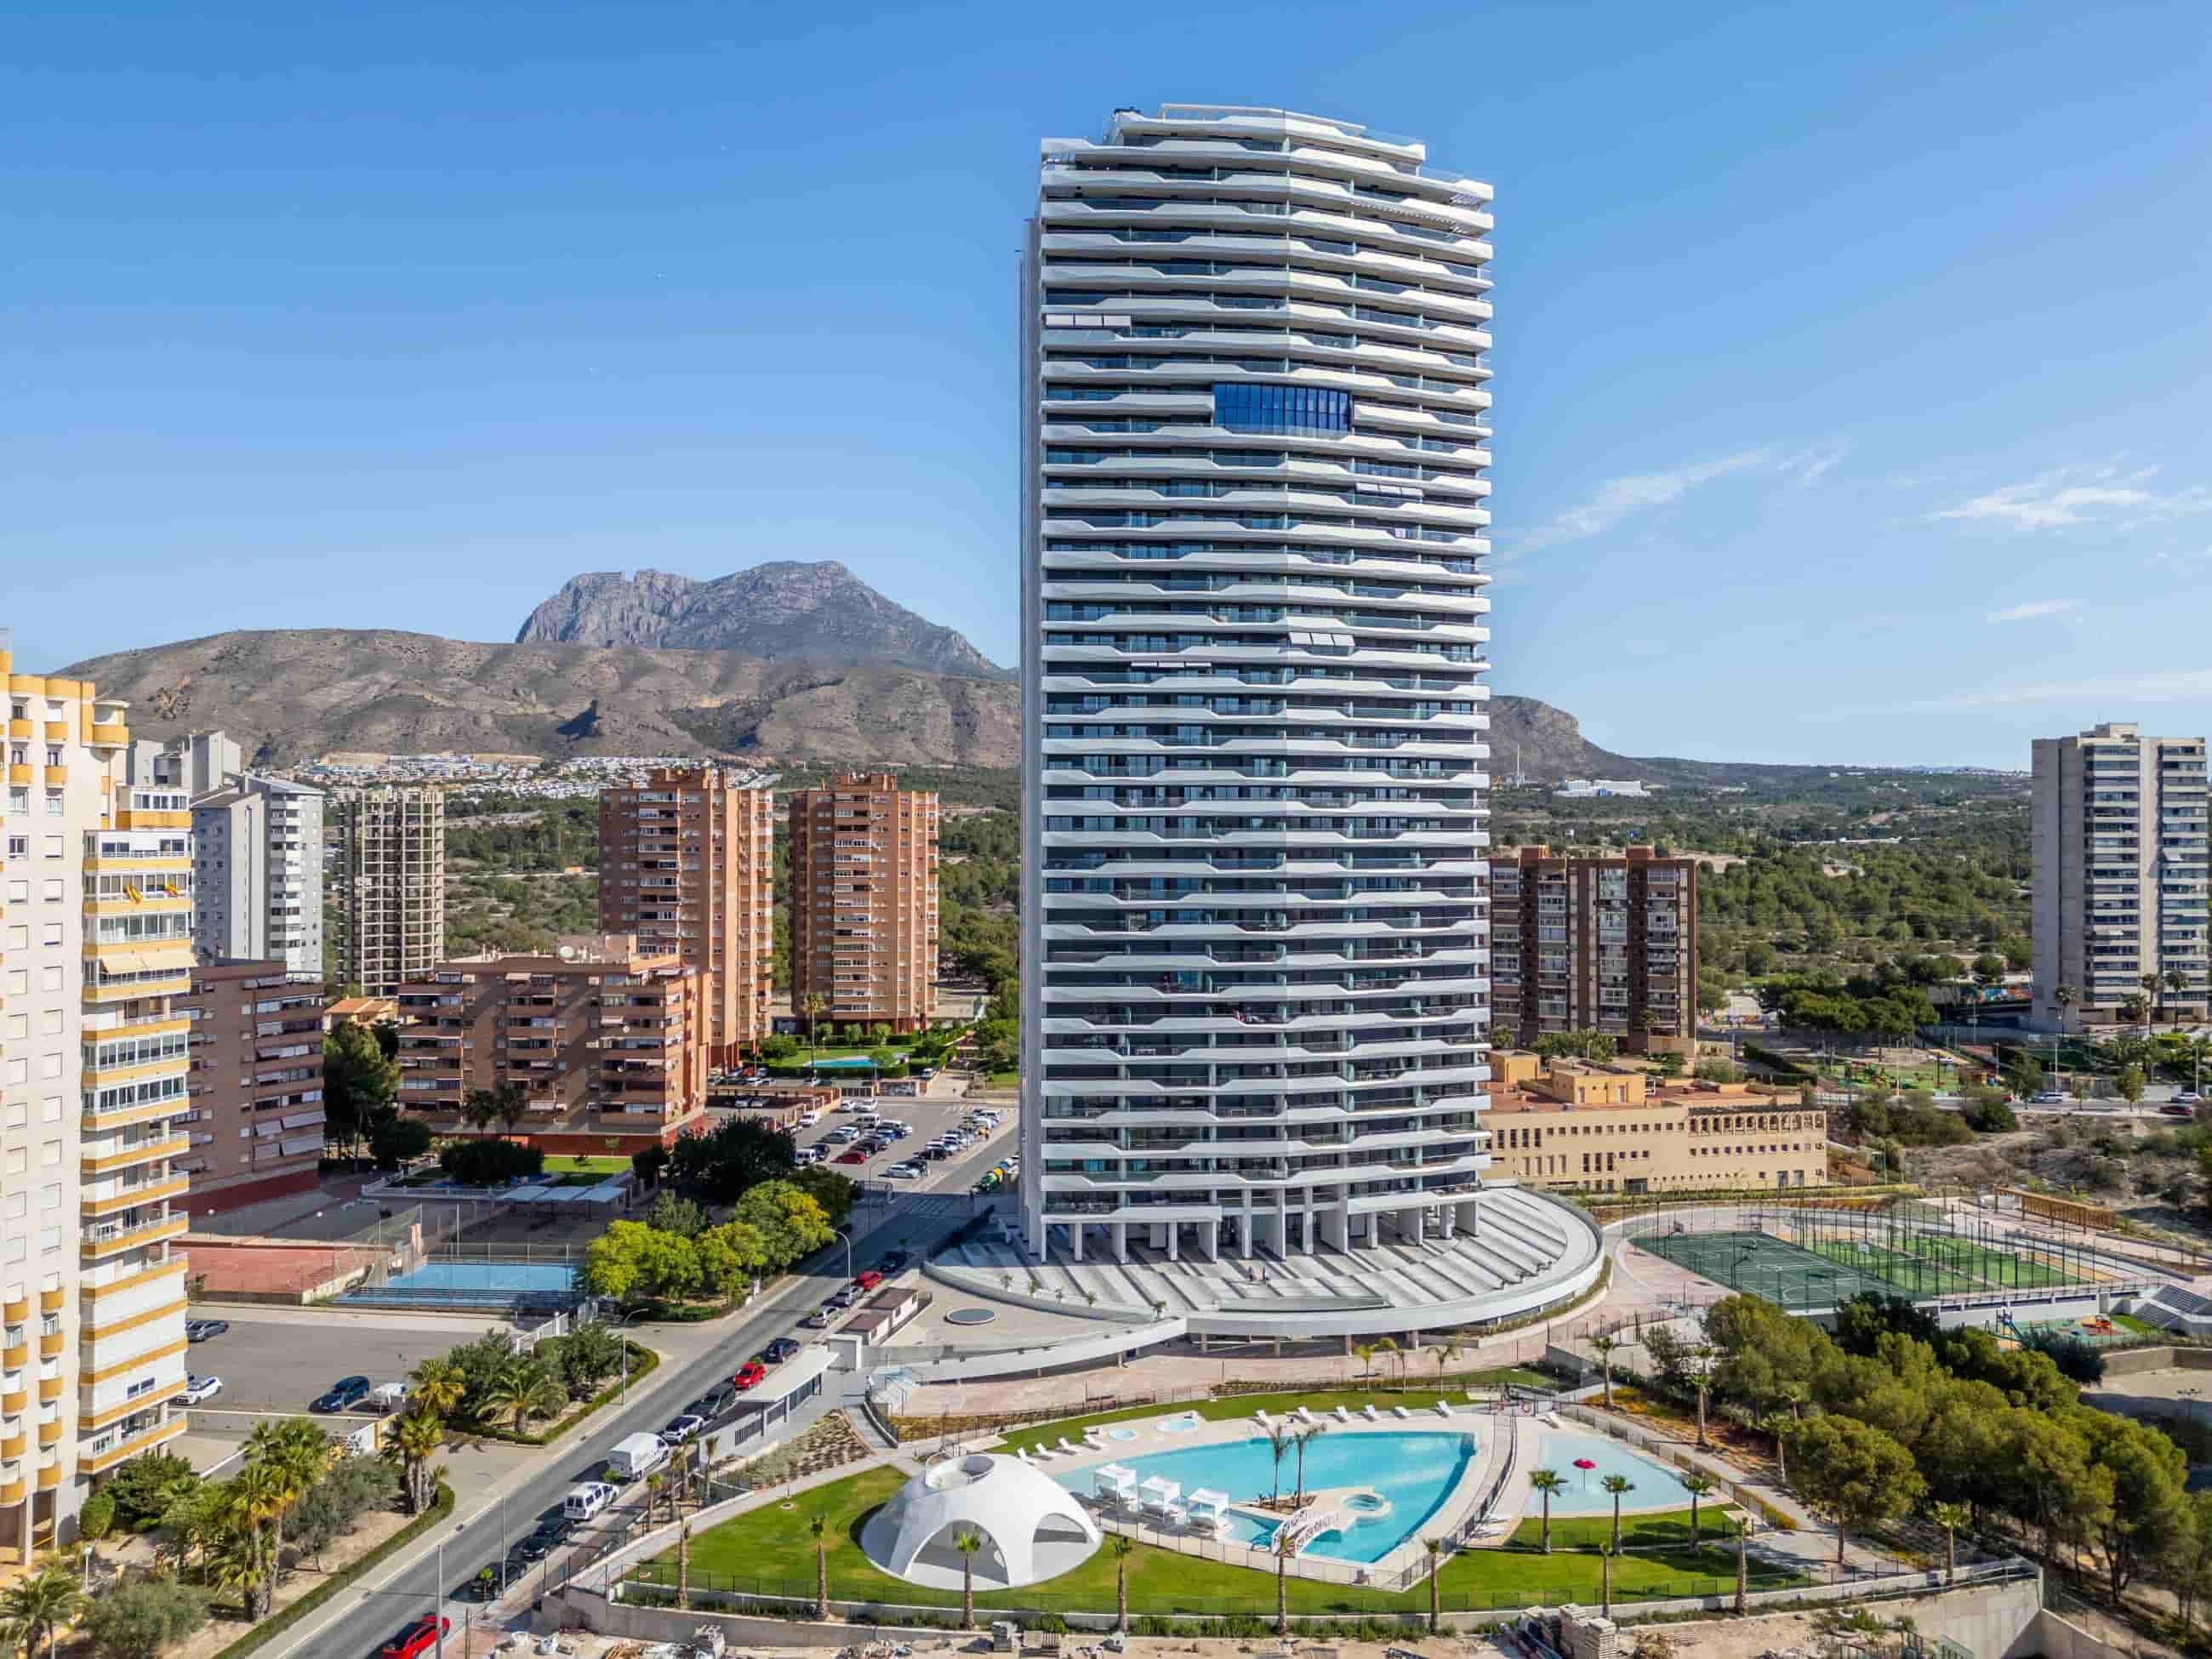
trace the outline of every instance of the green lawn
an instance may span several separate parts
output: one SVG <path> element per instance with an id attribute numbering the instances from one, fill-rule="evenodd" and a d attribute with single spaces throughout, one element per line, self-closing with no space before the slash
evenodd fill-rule
<path id="1" fill-rule="evenodd" d="M 1358 1417 L 1371 1401 L 1381 1413 L 1396 1421 L 1390 1407 L 1401 1403 L 1414 1413 L 1414 1422 L 1433 1428 L 1443 1425 L 1432 1407 L 1440 1398 L 1462 1407 L 1465 1393 L 1473 1386 L 1501 1386 L 1509 1382 L 1531 1387 L 1555 1387 L 1555 1380 L 1522 1367 L 1448 1376 L 1442 1387 L 1414 1370 L 1404 1392 L 1393 1386 L 1245 1395 L 1196 1401 L 1182 1406 L 1152 1404 L 1131 1407 L 1018 1426 L 1006 1437 L 1016 1445 L 1054 1444 L 1062 1435 L 1074 1441 L 1086 1427 L 1192 1411 L 1209 1422 L 1251 1418 L 1262 1408 L 1275 1416 L 1286 1415 L 1303 1404 L 1317 1414 L 1332 1416 L 1340 1403 Z"/>
<path id="2" fill-rule="evenodd" d="M 988 1086 L 995 1088 L 1010 1088 L 1017 1085 L 1019 1075 L 1018 1070 L 1006 1070 L 989 1073 Z"/>
<path id="3" fill-rule="evenodd" d="M 586 1174 L 599 1176 L 627 1171 L 632 1167 L 628 1156 L 548 1156 L 544 1167 L 546 1176 Z"/>
<path id="4" fill-rule="evenodd" d="M 1690 1537 L 1690 1510 L 1686 1508 L 1643 1514 L 1624 1514 L 1621 1522 L 1623 1545 L 1628 1548 L 1686 1546 Z M 1550 1525 L 1553 1549 L 1596 1549 L 1610 1542 L 1613 1525 L 1609 1513 L 1600 1516 L 1566 1516 L 1555 1513 Z M 1722 1510 L 1723 1501 L 1701 1504 L 1697 1519 L 1700 1539 L 1733 1539 L 1738 1528 Z M 1504 1547 L 1513 1550 L 1539 1550 L 1542 1545 L 1541 1514 L 1534 1513 L 1517 1528 Z"/>
<path id="5" fill-rule="evenodd" d="M 957 1607 L 958 1593 L 905 1583 L 874 1568 L 857 1544 L 865 1518 L 898 1487 L 903 1476 L 880 1467 L 797 1494 L 787 1506 L 770 1505 L 713 1528 L 690 1540 L 690 1583 L 695 1587 L 811 1599 L 814 1590 L 815 1553 L 807 1523 L 817 1513 L 830 1521 L 829 1589 L 835 1599 L 878 1599 L 910 1605 Z M 1596 1601 L 1601 1563 L 1595 1554 L 1565 1553 L 1547 1556 L 1482 1549 L 1448 1559 L 1439 1575 L 1438 1593 L 1447 1610 Z M 1127 1562 L 1132 1613 L 1273 1615 L 1275 1589 L 1272 1573 L 1139 1545 Z M 1734 1588 L 1734 1553 L 1717 1547 L 1696 1552 L 1682 1547 L 1624 1556 L 1614 1565 L 1615 1599 L 1650 1599 L 1723 1592 Z M 1036 1586 L 976 1595 L 978 1607 L 1111 1610 L 1115 1601 L 1115 1561 L 1103 1549 L 1077 1569 Z M 1427 1611 L 1427 1585 L 1399 1594 L 1291 1577 L 1288 1597 L 1291 1612 L 1319 1615 Z M 673 1586 L 677 1566 L 672 1551 L 632 1573 L 637 1580 Z M 1754 1577 L 1757 1589 L 1788 1588 L 1802 1578 Z"/>

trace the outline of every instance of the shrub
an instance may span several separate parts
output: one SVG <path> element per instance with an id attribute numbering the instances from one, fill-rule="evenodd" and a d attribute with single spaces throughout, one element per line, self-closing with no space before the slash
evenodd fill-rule
<path id="1" fill-rule="evenodd" d="M 156 1451 L 137 1456 L 123 1463 L 102 1490 L 113 1504 L 114 1519 L 127 1529 L 140 1530 L 156 1521 L 165 1506 L 161 1495 L 164 1488 L 175 1481 L 197 1478 L 191 1462 L 179 1456 Z"/>
<path id="2" fill-rule="evenodd" d="M 388 1171 L 397 1170 L 405 1162 L 428 1152 L 433 1141 L 429 1126 L 414 1118 L 398 1115 L 378 1125 L 372 1136 L 370 1151 L 378 1169 Z"/>
<path id="3" fill-rule="evenodd" d="M 80 1530 L 84 1539 L 95 1543 L 106 1538 L 113 1527 L 116 1516 L 116 1501 L 110 1492 L 98 1491 L 86 1500 L 80 1512 L 79 1520 Z"/>
<path id="4" fill-rule="evenodd" d="M 449 1177 L 464 1185 L 489 1188 L 543 1175 L 545 1156 L 542 1149 L 502 1139 L 477 1139 L 450 1143 L 440 1152 L 439 1164 Z"/>
<path id="5" fill-rule="evenodd" d="M 165 1649 L 182 1644 L 198 1632 L 208 1620 L 208 1599 L 205 1592 L 166 1577 L 150 1577 L 123 1584 L 93 1601 L 84 1614 L 84 1628 L 100 1659 L 157 1659 Z"/>

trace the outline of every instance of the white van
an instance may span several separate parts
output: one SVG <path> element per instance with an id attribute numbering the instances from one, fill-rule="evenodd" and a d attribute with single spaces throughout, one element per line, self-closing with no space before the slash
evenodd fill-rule
<path id="1" fill-rule="evenodd" d="M 641 1479 L 669 1461 L 670 1449 L 654 1434 L 638 1432 L 626 1437 L 611 1449 L 607 1462 L 611 1474 L 626 1482 Z"/>
<path id="2" fill-rule="evenodd" d="M 562 1501 L 562 1515 L 565 1519 L 575 1522 L 589 1521 L 614 1502 L 618 1494 L 617 1487 L 605 1482 L 586 1482 L 573 1486 Z"/>

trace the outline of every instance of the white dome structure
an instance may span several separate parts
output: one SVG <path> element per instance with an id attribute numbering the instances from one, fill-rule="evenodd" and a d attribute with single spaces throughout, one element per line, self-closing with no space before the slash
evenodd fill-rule
<path id="1" fill-rule="evenodd" d="M 952 1540 L 970 1528 L 984 1540 L 972 1562 L 975 1582 L 981 1589 L 1015 1588 L 1058 1576 L 1086 1560 L 1103 1541 L 1102 1532 L 1070 1492 L 1042 1471 L 1012 1457 L 986 1454 L 945 1460 L 913 1478 L 868 1520 L 860 1545 L 874 1565 L 912 1583 L 956 1589 L 962 1583 L 963 1562 Z"/>

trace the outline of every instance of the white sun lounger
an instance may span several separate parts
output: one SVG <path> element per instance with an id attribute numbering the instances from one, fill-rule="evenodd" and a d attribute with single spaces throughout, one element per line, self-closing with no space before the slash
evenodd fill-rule
<path id="1" fill-rule="evenodd" d="M 1410 1409 L 1401 1405 L 1393 1407 L 1396 1416 L 1402 1419 L 1409 1419 L 1413 1414 Z"/>
<path id="2" fill-rule="evenodd" d="M 1302 1405 L 1296 1408 L 1296 1415 L 1304 1421 L 1310 1423 L 1318 1420 L 1310 1408 Z"/>
<path id="3" fill-rule="evenodd" d="M 1263 1428 L 1268 1427 L 1272 1422 L 1269 1414 L 1264 1408 L 1256 1409 L 1254 1414 L 1255 1419 Z"/>
<path id="4" fill-rule="evenodd" d="M 1058 1441 L 1058 1449 L 1064 1453 L 1071 1455 L 1080 1455 L 1086 1448 L 1077 1446 L 1063 1435 Z"/>
<path id="5" fill-rule="evenodd" d="M 1041 1459 L 1050 1460 L 1056 1458 L 1059 1454 L 1048 1445 L 1040 1443 L 1034 1448 L 1036 1455 Z"/>
<path id="6" fill-rule="evenodd" d="M 1448 1419 L 1455 1415 L 1448 1401 L 1439 1401 L 1436 1402 L 1435 1408 L 1438 1414 Z"/>
<path id="7" fill-rule="evenodd" d="M 1375 1405 L 1369 1401 L 1364 1407 L 1363 1414 L 1370 1422 L 1380 1422 L 1382 1419 Z"/>
<path id="8" fill-rule="evenodd" d="M 1351 1413 L 1346 1406 L 1340 1404 L 1334 1408 L 1334 1413 L 1340 1421 L 1349 1424 L 1352 1419 Z"/>

